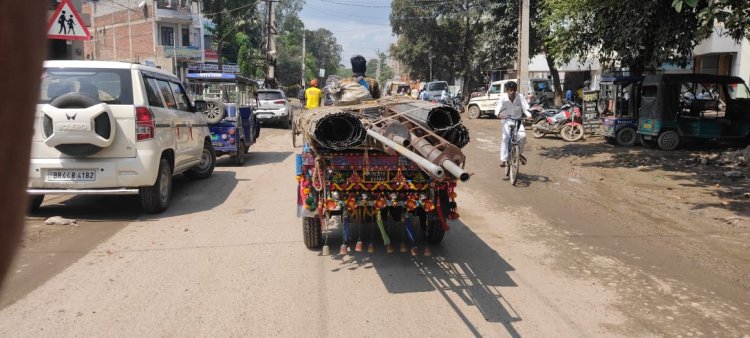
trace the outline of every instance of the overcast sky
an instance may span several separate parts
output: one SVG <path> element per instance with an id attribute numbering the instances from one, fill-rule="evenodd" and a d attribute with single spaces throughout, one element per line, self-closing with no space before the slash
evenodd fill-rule
<path id="1" fill-rule="evenodd" d="M 391 0 L 307 0 L 300 15 L 306 29 L 313 30 L 320 28 L 325 28 L 333 32 L 339 44 L 343 47 L 342 58 L 341 62 L 349 68 L 351 67 L 349 59 L 356 54 L 362 55 L 368 60 L 375 57 L 375 49 L 387 53 L 389 45 L 396 40 L 390 28 L 389 20 Z"/>

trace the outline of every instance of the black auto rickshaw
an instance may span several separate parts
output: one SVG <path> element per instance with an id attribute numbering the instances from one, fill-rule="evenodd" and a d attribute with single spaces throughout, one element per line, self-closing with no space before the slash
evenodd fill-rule
<path id="1" fill-rule="evenodd" d="M 750 91 L 742 79 L 738 77 L 703 74 L 668 74 L 648 76 L 644 79 L 641 92 L 641 108 L 637 132 L 644 145 L 657 145 L 664 150 L 674 150 L 686 139 L 747 139 L 750 134 Z"/>
<path id="2" fill-rule="evenodd" d="M 598 107 L 602 117 L 602 134 L 607 141 L 611 143 L 615 143 L 622 146 L 632 146 L 637 139 L 636 131 L 638 127 L 638 116 L 640 108 L 640 100 L 641 84 L 644 78 L 643 76 L 610 76 L 608 77 L 603 77 L 600 83 L 600 89 Z"/>

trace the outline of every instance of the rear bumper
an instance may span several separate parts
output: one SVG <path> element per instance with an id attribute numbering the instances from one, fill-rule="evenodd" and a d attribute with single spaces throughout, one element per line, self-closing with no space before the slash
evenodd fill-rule
<path id="1" fill-rule="evenodd" d="M 153 185 L 156 180 L 161 154 L 148 150 L 138 149 L 138 157 L 128 158 L 74 158 L 52 159 L 31 159 L 29 171 L 28 192 L 38 194 L 130 194 L 137 193 L 138 188 Z M 76 169 L 93 170 L 97 173 L 95 181 L 71 182 L 49 181 L 47 175 L 49 171 L 56 169 Z"/>

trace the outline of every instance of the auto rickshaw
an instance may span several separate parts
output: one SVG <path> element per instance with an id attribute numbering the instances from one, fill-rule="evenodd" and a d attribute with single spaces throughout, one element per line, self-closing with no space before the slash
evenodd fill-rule
<path id="1" fill-rule="evenodd" d="M 648 76 L 644 79 L 641 91 L 641 107 L 637 132 L 644 145 L 655 145 L 664 150 L 675 150 L 684 140 L 691 139 L 718 140 L 723 139 L 747 139 L 750 134 L 750 91 L 742 79 L 738 77 L 703 74 L 667 74 Z"/>
<path id="2" fill-rule="evenodd" d="M 603 77 L 600 83 L 600 91 L 598 104 L 598 108 L 602 115 L 602 128 L 601 133 L 608 142 L 624 146 L 631 146 L 637 141 L 638 115 L 640 107 L 640 98 L 641 84 L 644 78 L 643 76 L 612 76 L 610 77 Z"/>

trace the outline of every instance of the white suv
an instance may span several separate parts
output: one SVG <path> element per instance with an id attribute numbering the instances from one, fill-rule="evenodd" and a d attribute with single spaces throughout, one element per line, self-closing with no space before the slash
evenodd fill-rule
<path id="1" fill-rule="evenodd" d="M 205 117 L 199 111 L 205 110 L 205 101 L 196 101 L 195 107 L 190 101 L 179 79 L 170 73 L 151 67 L 129 63 L 94 61 L 45 61 L 32 145 L 28 187 L 32 210 L 40 207 L 45 194 L 138 194 L 146 211 L 154 214 L 166 210 L 171 197 L 172 176 L 181 173 L 190 178 L 203 179 L 212 175 L 216 159 Z"/>

